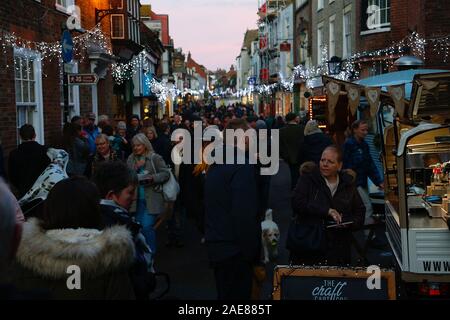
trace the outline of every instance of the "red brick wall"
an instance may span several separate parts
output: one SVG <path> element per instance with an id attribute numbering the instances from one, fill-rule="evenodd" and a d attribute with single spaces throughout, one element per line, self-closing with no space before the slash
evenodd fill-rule
<path id="1" fill-rule="evenodd" d="M 61 33 L 61 25 L 67 16 L 55 10 L 47 10 L 50 6 L 45 6 L 54 1 L 45 0 L 40 4 L 34 1 L 24 1 L 2 0 L 0 4 L 0 28 L 11 32 L 15 32 L 17 36 L 26 40 L 52 42 L 60 41 Z M 8 47 L 6 56 L 2 55 L 0 62 L 0 133 L 6 156 L 16 146 L 17 138 L 17 123 L 16 114 L 13 57 L 13 50 Z M 52 145 L 56 143 L 57 139 L 61 134 L 61 118 L 59 78 L 59 66 L 55 61 L 43 60 L 42 65 L 43 73 L 42 77 L 44 124 L 44 135 L 46 144 Z"/>
<path id="2" fill-rule="evenodd" d="M 450 35 L 450 1 L 438 0 L 391 0 L 391 31 L 369 35 L 361 36 L 361 1 L 357 1 L 356 6 L 357 17 L 356 38 L 357 51 L 372 51 L 389 47 L 393 42 L 397 42 L 409 35 L 409 31 L 416 31 L 426 38 Z M 427 55 L 426 64 L 428 68 L 440 67 L 441 68 L 450 69 L 449 65 L 442 62 L 442 55 L 437 55 L 430 50 L 427 50 Z"/>
<path id="3" fill-rule="evenodd" d="M 422 27 L 427 38 L 435 38 L 450 35 L 450 1 L 442 0 L 422 0 L 422 5 L 421 5 L 423 21 L 423 25 Z M 430 49 L 427 53 L 428 60 L 426 62 L 428 66 L 441 69 L 450 69 L 450 56 L 447 62 L 443 62 L 443 54 L 438 55 Z"/>
<path id="4" fill-rule="evenodd" d="M 170 44 L 169 25 L 169 16 L 167 15 L 161 14 L 157 14 L 153 12 L 152 11 L 151 18 L 153 20 L 161 21 L 161 33 L 162 42 L 164 46 L 169 46 Z"/>
<path id="5" fill-rule="evenodd" d="M 15 106 L 15 93 L 14 86 L 10 85 L 14 83 L 14 76 L 13 72 L 5 67 L 6 65 L 13 66 L 12 49 L 7 49 L 7 55 L 3 55 L 1 51 L 0 64 L 0 137 L 5 154 L 6 156 L 12 148 L 16 146 L 16 109 L 10 106 Z"/>
<path id="6" fill-rule="evenodd" d="M 0 0 L 0 29 L 15 33 L 18 37 L 32 41 L 58 42 L 61 37 L 61 28 L 69 16 L 56 10 L 54 0 L 43 0 L 39 3 L 34 1 Z M 17 138 L 14 72 L 13 63 L 13 50 L 9 47 L 4 55 L 0 45 L 0 137 L 6 156 L 16 146 Z M 61 134 L 60 78 L 59 63 L 55 61 L 43 60 L 42 65 L 43 74 L 42 81 L 45 143 L 49 145 L 56 145 L 60 142 Z M 95 24 L 95 5 L 100 9 L 109 8 L 109 0 L 102 0 L 90 1 L 84 0 L 76 0 L 76 4 L 80 7 L 82 16 L 82 27 L 87 30 L 91 29 Z M 112 116 L 111 106 L 113 98 L 113 84 L 110 74 L 105 80 L 100 80 L 98 87 L 98 93 L 99 113 Z M 92 110 L 92 96 L 90 87 L 80 87 L 80 103 L 81 115 Z M 89 58 L 79 64 L 79 73 L 91 73 Z M 102 21 L 103 30 L 108 36 L 110 33 L 110 22 L 107 16 Z M 73 32 L 73 36 L 80 35 Z"/>
<path id="7" fill-rule="evenodd" d="M 110 74 L 108 74 L 105 79 L 100 79 L 98 85 L 98 111 L 99 115 L 106 114 L 112 117 L 113 85 L 113 80 Z M 93 28 L 95 25 L 95 9 L 109 9 L 109 0 L 85 1 L 78 0 L 77 4 L 80 8 L 82 15 L 82 27 L 87 30 Z M 80 111 L 82 115 L 92 111 L 92 91 L 90 87 L 80 87 Z M 107 16 L 101 20 L 102 31 L 109 37 L 111 32 L 111 21 L 109 16 Z M 79 72 L 82 73 L 91 73 L 91 67 L 88 61 L 80 65 Z"/>

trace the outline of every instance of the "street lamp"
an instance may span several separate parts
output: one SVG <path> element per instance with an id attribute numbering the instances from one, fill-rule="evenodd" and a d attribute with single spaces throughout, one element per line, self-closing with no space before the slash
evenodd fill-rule
<path id="1" fill-rule="evenodd" d="M 398 69 L 399 71 L 411 69 L 417 69 L 424 66 L 425 65 L 424 61 L 414 56 L 403 56 L 394 62 L 394 64 Z"/>
<path id="2" fill-rule="evenodd" d="M 327 60 L 328 70 L 330 75 L 338 75 L 341 71 L 342 63 L 342 59 L 336 56 L 333 56 L 328 62 Z"/>

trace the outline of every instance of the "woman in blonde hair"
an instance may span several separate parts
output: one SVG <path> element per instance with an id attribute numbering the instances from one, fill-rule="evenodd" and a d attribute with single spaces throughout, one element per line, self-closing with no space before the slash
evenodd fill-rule
<path id="1" fill-rule="evenodd" d="M 162 192 L 160 190 L 162 185 L 169 180 L 170 176 L 167 166 L 162 157 L 156 153 L 146 135 L 141 133 L 133 137 L 132 142 L 133 153 L 128 157 L 127 165 L 135 171 L 140 178 L 140 184 L 138 191 L 136 206 L 136 218 L 142 224 L 144 237 L 154 253 L 156 250 L 156 236 L 154 226 L 158 216 L 165 212 L 165 203 Z"/>

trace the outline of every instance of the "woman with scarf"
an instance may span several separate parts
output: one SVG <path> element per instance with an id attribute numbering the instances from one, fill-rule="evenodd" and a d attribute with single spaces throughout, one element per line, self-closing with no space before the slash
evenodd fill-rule
<path id="1" fill-rule="evenodd" d="M 166 209 L 165 201 L 162 192 L 162 185 L 169 180 L 170 175 L 166 164 L 161 156 L 155 153 L 151 144 L 147 137 L 141 133 L 133 137 L 132 141 L 133 153 L 128 157 L 127 165 L 138 173 L 139 180 L 139 184 L 135 210 L 130 210 L 131 212 L 136 211 L 136 219 L 142 224 L 144 237 L 154 254 L 156 251 L 156 235 L 154 227 L 159 215 L 164 213 Z"/>

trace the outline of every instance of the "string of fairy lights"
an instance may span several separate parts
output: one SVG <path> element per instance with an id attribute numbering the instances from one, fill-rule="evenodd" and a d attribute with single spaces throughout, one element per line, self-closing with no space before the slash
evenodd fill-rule
<path id="1" fill-rule="evenodd" d="M 61 42 L 38 42 L 22 39 L 13 32 L 9 32 L 0 30 L 0 47 L 5 58 L 7 69 L 11 67 L 6 59 L 8 49 L 13 48 L 19 52 L 20 52 L 22 57 L 38 59 L 42 62 L 47 61 L 47 62 L 58 61 L 58 63 L 62 63 L 61 52 L 62 54 L 62 46 Z M 77 60 L 81 62 L 89 58 L 88 49 L 94 45 L 103 49 L 105 53 L 111 54 L 111 44 L 109 38 L 101 29 L 101 25 L 96 25 L 95 27 L 78 36 L 73 38 L 73 53 Z"/>
<path id="2" fill-rule="evenodd" d="M 295 67 L 291 75 L 286 80 L 280 72 L 277 83 L 253 85 L 235 92 L 229 88 L 220 91 L 200 90 L 179 89 L 166 82 L 157 82 L 150 73 L 150 63 L 145 49 L 127 63 L 115 63 L 111 65 L 111 71 L 114 81 L 119 85 L 132 78 L 135 74 L 143 72 L 147 76 L 145 83 L 162 103 L 170 96 L 174 98 L 180 95 L 202 95 L 207 91 L 213 97 L 226 97 L 233 96 L 238 98 L 254 94 L 269 95 L 276 91 L 292 92 L 296 82 L 304 82 L 307 88 L 312 88 L 316 79 L 324 75 L 329 75 L 328 63 L 328 49 L 325 44 L 321 49 L 321 62 L 318 66 L 308 67 L 301 65 Z M 359 77 L 360 64 L 372 61 L 380 61 L 380 57 L 387 57 L 380 62 L 387 64 L 388 69 L 393 65 L 395 58 L 408 54 L 412 54 L 426 61 L 427 47 L 435 54 L 441 55 L 444 62 L 448 62 L 450 53 L 450 35 L 444 37 L 425 39 L 415 31 L 399 42 L 393 43 L 390 47 L 368 52 L 369 51 L 359 52 L 354 54 L 343 62 L 340 73 L 332 76 L 338 79 L 345 80 Z M 62 64 L 61 54 L 62 50 L 60 42 L 38 42 L 22 39 L 13 32 L 4 31 L 0 30 L 0 50 L 2 50 L 5 61 L 6 69 L 11 67 L 6 57 L 10 48 L 20 51 L 22 55 L 36 57 L 36 52 L 41 61 L 57 61 Z M 83 34 L 73 38 L 74 48 L 74 55 L 78 61 L 83 61 L 89 57 L 88 51 L 93 45 L 102 49 L 106 54 L 112 54 L 110 38 L 102 31 L 100 23 Z"/>
<path id="3" fill-rule="evenodd" d="M 411 54 L 420 58 L 426 61 L 426 49 L 427 45 L 431 45 L 434 53 L 443 54 L 443 59 L 446 62 L 450 53 L 450 36 L 427 40 L 421 37 L 417 32 L 413 32 L 408 36 L 398 42 L 393 44 L 389 47 L 373 51 L 367 51 L 355 53 L 342 63 L 340 74 L 333 75 L 334 78 L 347 81 L 351 79 L 359 78 L 359 70 L 361 70 L 361 63 L 369 61 L 379 61 L 380 57 L 388 57 L 380 61 L 388 64 L 387 68 L 392 68 L 396 58 L 407 54 Z M 313 87 L 316 79 L 324 75 L 329 75 L 328 62 L 328 47 L 325 45 L 321 47 L 321 62 L 318 66 L 308 67 L 301 65 L 295 67 L 290 77 L 286 80 L 280 72 L 278 83 L 271 84 L 249 85 L 249 87 L 234 92 L 229 89 L 219 92 L 209 92 L 213 96 L 219 96 L 224 97 L 229 96 L 238 97 L 238 98 L 254 94 L 267 95 L 271 95 L 276 91 L 292 92 L 296 81 L 304 82 L 308 89 Z M 176 90 L 164 88 L 165 84 L 152 81 L 151 87 L 158 96 L 161 95 L 161 99 L 165 99 L 168 95 L 179 94 Z"/>

